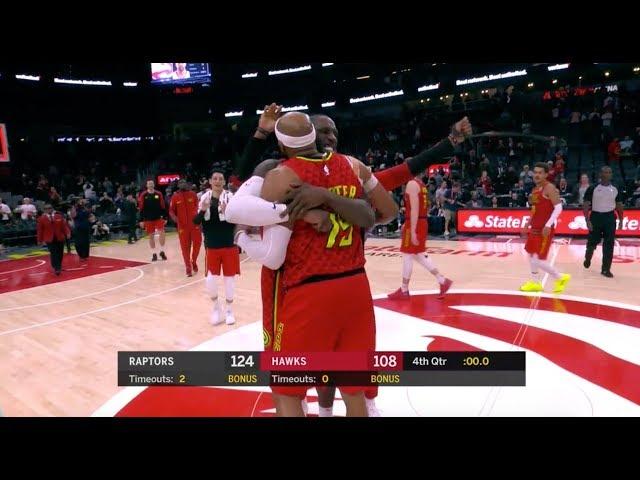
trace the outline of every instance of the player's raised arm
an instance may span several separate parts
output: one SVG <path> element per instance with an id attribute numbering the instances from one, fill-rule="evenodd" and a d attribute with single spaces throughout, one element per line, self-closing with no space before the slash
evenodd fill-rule
<path id="1" fill-rule="evenodd" d="M 398 213 L 398 206 L 392 196 L 371 172 L 370 168 L 363 164 L 360 160 L 349 157 L 355 164 L 358 175 L 363 184 L 363 187 L 368 198 L 375 210 L 376 220 L 376 224 L 386 224 L 396 218 Z"/>

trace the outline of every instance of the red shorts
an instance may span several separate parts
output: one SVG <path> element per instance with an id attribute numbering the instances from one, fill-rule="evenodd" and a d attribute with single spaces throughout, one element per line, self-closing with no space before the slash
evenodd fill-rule
<path id="1" fill-rule="evenodd" d="M 428 230 L 427 219 L 418 219 L 416 231 L 418 239 L 418 245 L 411 244 L 411 234 L 409 221 L 402 225 L 402 231 L 400 251 L 404 253 L 415 254 L 424 253 L 426 250 L 426 242 Z"/>
<path id="2" fill-rule="evenodd" d="M 157 219 L 159 220 L 144 221 L 144 229 L 148 235 L 153 235 L 156 231 L 163 232 L 165 227 L 165 223 L 166 223 L 164 219 Z"/>
<path id="3" fill-rule="evenodd" d="M 263 266 L 261 273 L 261 288 L 263 316 L 263 338 L 265 351 L 269 351 L 272 349 L 274 334 L 274 307 L 281 304 L 282 293 L 281 274 L 279 271 L 275 271 Z"/>
<path id="4" fill-rule="evenodd" d="M 375 351 L 375 323 L 373 305 L 369 283 L 365 272 L 335 279 L 304 284 L 291 288 L 282 294 L 282 305 L 275 305 L 275 325 L 273 347 L 273 352 L 311 352 L 356 351 L 368 352 Z M 274 393 L 285 395 L 304 397 L 309 387 L 301 387 L 271 387 Z M 339 387 L 343 393 L 353 394 L 371 389 L 364 386 Z"/>
<path id="5" fill-rule="evenodd" d="M 540 260 L 546 260 L 553 240 L 554 233 L 554 229 L 551 229 L 549 236 L 543 238 L 541 231 L 537 230 L 532 230 L 529 234 L 525 245 L 525 249 L 530 255 L 537 254 Z"/>
<path id="6" fill-rule="evenodd" d="M 238 247 L 234 246 L 233 247 L 219 248 L 206 248 L 206 264 L 208 272 L 219 277 L 222 268 L 223 276 L 230 277 L 240 274 L 240 266 L 239 251 Z"/>

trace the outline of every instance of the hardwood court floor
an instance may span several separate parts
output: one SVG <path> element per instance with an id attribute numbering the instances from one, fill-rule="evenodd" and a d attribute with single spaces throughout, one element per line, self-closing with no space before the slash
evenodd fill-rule
<path id="1" fill-rule="evenodd" d="M 0 408 L 6 416 L 89 416 L 122 389 L 117 386 L 117 352 L 121 350 L 154 351 L 188 350 L 237 329 L 241 329 L 262 319 L 259 291 L 260 266 L 243 258 L 240 276 L 236 284 L 235 307 L 236 325 L 212 327 L 208 322 L 211 304 L 204 290 L 204 261 L 202 252 L 199 260 L 200 274 L 191 278 L 186 278 L 176 236 L 169 235 L 166 248 L 169 261 L 151 263 L 147 240 L 142 240 L 134 245 L 116 242 L 92 248 L 92 256 L 125 261 L 123 268 L 71 279 L 71 272 L 65 272 L 57 282 L 0 293 Z M 454 241 L 430 240 L 428 253 L 443 273 L 454 280 L 452 292 L 515 291 L 527 277 L 528 267 L 520 239 Z M 617 246 L 612 280 L 599 275 L 601 255 L 597 250 L 591 270 L 586 271 L 582 266 L 584 247 L 577 242 L 558 242 L 552 248 L 550 258 L 559 270 L 574 276 L 564 294 L 588 299 L 596 310 L 601 300 L 640 307 L 637 287 L 640 276 L 640 246 L 630 242 Z M 398 240 L 370 239 L 367 243 L 367 271 L 374 296 L 396 290 L 400 281 L 401 257 L 397 250 Z M 37 271 L 27 263 L 10 260 L 0 262 L 0 286 Z M 411 290 L 432 290 L 436 288 L 435 279 L 415 264 Z M 628 320 L 635 333 L 640 331 L 640 311 Z M 40 255 L 31 262 L 38 265 L 49 257 Z M 49 281 L 50 272 L 39 275 Z M 549 292 L 552 281 L 546 280 L 546 287 Z M 631 359 L 636 368 L 640 361 Z"/>

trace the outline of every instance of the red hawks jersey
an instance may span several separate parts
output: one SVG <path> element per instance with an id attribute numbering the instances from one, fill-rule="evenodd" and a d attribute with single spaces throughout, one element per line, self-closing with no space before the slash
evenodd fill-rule
<path id="1" fill-rule="evenodd" d="M 420 179 L 415 179 L 411 181 L 415 181 L 419 185 L 418 204 L 418 218 L 426 218 L 428 214 L 428 189 Z M 411 210 L 412 206 L 409 197 L 405 190 L 404 198 L 405 212 L 405 221 L 408 225 L 411 220 Z"/>
<path id="2" fill-rule="evenodd" d="M 365 263 L 363 243 L 359 228 L 343 220 L 332 212 L 330 216 L 333 227 L 329 233 L 319 233 L 304 221 L 296 221 L 289 243 L 284 265 L 283 283 L 286 288 L 296 285 L 313 276 L 343 273 L 363 267 Z M 330 153 L 319 159 L 297 157 L 289 159 L 281 163 L 295 172 L 302 182 L 329 189 L 335 194 L 351 198 L 360 198 L 363 192 L 363 188 L 348 158 L 340 153 Z"/>
<path id="3" fill-rule="evenodd" d="M 532 208 L 530 224 L 533 230 L 542 230 L 549 219 L 554 209 L 554 205 L 552 204 L 551 200 L 543 195 L 543 191 L 548 183 L 548 181 L 542 185 L 534 188 L 530 196 L 530 204 Z"/>

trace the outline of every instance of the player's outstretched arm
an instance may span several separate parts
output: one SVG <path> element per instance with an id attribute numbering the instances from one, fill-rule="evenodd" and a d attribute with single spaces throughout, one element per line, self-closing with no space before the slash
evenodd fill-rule
<path id="1" fill-rule="evenodd" d="M 259 162 L 260 158 L 266 147 L 266 141 L 269 135 L 274 131 L 276 122 L 281 113 L 282 107 L 273 103 L 271 105 L 265 106 L 264 110 L 259 120 L 257 129 L 245 147 L 243 153 L 237 162 L 235 170 L 239 178 L 243 181 L 249 178 L 254 169 Z"/>
<path id="2" fill-rule="evenodd" d="M 363 164 L 360 160 L 354 159 L 357 163 L 358 173 L 369 200 L 376 212 L 376 224 L 387 224 L 396 218 L 399 210 L 398 206 L 392 196 L 371 172 L 370 168 Z"/>
<path id="3" fill-rule="evenodd" d="M 454 147 L 458 144 L 463 142 L 465 138 L 472 134 L 472 127 L 467 117 L 465 117 L 461 120 L 454 124 L 448 137 L 444 139 L 432 147 L 409 159 L 406 162 L 413 177 L 425 171 L 429 165 L 441 160 L 443 157 L 452 155 L 454 151 Z"/>

